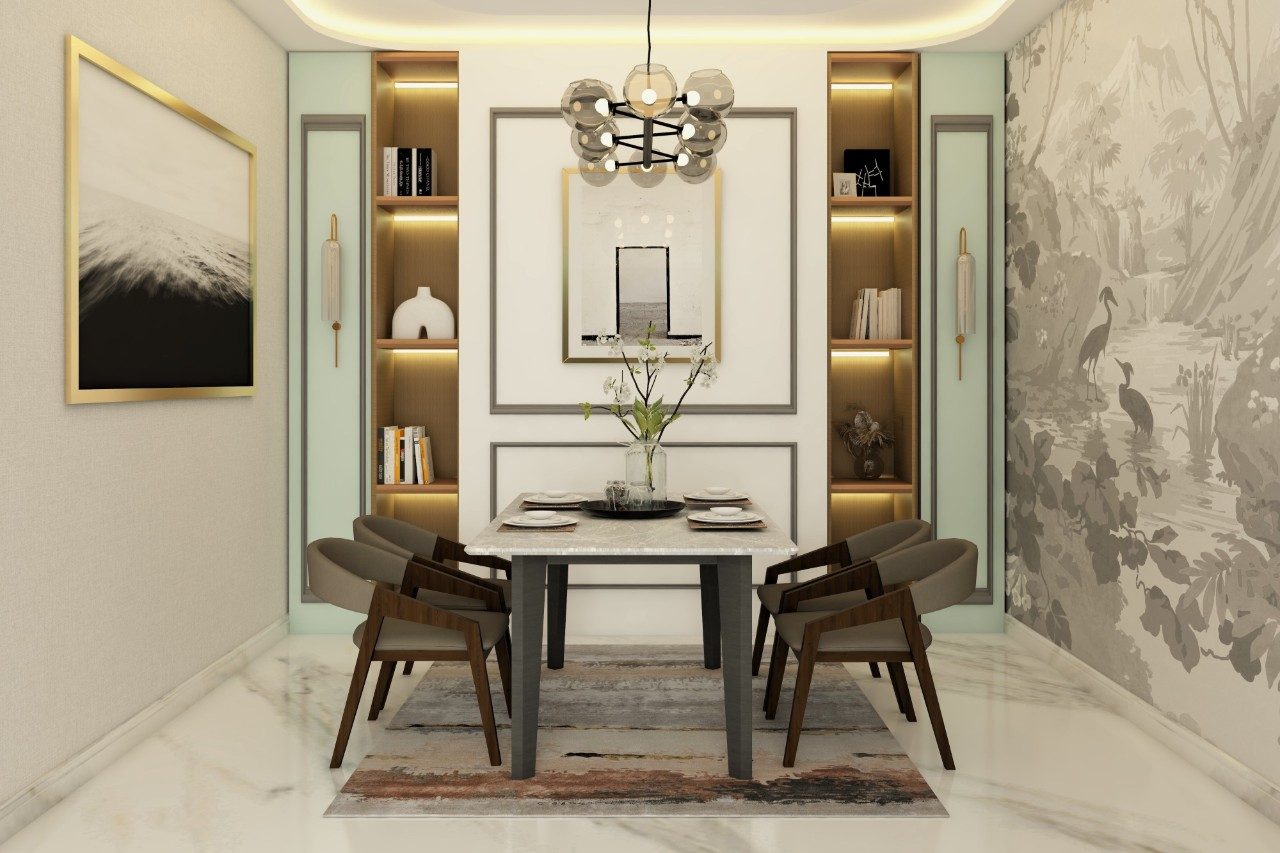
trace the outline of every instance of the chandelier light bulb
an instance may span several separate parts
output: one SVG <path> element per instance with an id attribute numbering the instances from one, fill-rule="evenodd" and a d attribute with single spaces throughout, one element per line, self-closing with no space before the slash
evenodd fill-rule
<path id="1" fill-rule="evenodd" d="M 609 114 L 609 99 L 601 97 L 595 103 L 595 110 L 599 115 L 607 117 Z"/>
<path id="2" fill-rule="evenodd" d="M 681 167 L 687 165 L 690 159 L 689 153 L 682 151 L 677 155 L 676 162 L 677 167 Z"/>
<path id="3" fill-rule="evenodd" d="M 609 158 L 604 161 L 604 169 L 608 172 L 616 172 L 618 165 L 616 159 Z"/>
<path id="4" fill-rule="evenodd" d="M 647 105 L 651 105 L 655 103 L 657 99 L 657 93 L 651 88 L 647 88 L 642 92 L 641 97 L 642 101 Z"/>
<path id="5" fill-rule="evenodd" d="M 686 92 L 686 102 L 688 106 L 695 107 L 699 105 L 701 100 L 700 93 L 696 90 Z"/>
<path id="6" fill-rule="evenodd" d="M 686 140 L 692 138 L 695 132 L 695 129 L 692 123 L 686 123 L 681 126 L 680 134 L 682 139 Z"/>

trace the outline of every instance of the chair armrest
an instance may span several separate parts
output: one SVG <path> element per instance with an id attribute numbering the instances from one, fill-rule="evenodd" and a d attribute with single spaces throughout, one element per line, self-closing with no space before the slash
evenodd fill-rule
<path id="1" fill-rule="evenodd" d="M 897 591 L 873 598 L 862 604 L 808 623 L 805 627 L 804 638 L 805 646 L 818 642 L 823 633 L 896 619 L 902 620 L 905 629 L 909 631 L 908 625 L 916 623 L 917 619 L 910 590 L 905 588 Z"/>
<path id="2" fill-rule="evenodd" d="M 865 590 L 870 598 L 883 594 L 884 590 L 880 577 L 877 565 L 874 561 L 867 561 L 855 565 L 842 568 L 823 576 L 803 583 L 784 592 L 782 596 L 779 608 L 780 613 L 794 612 L 802 601 L 858 590 Z"/>
<path id="3" fill-rule="evenodd" d="M 766 570 L 765 584 L 776 584 L 782 575 L 813 568 L 839 566 L 849 563 L 848 548 L 846 542 L 839 542 L 806 553 L 774 565 Z"/>
<path id="4" fill-rule="evenodd" d="M 512 565 L 510 561 L 499 557 L 486 555 L 475 556 L 467 553 L 463 544 L 439 536 L 436 543 L 435 552 L 431 557 L 436 561 L 452 560 L 460 564 L 468 564 L 483 567 L 502 572 L 506 577 L 510 578 Z"/>
<path id="5" fill-rule="evenodd" d="M 500 612 L 505 609 L 501 588 L 490 581 L 476 577 L 465 572 L 415 556 L 407 565 L 400 592 L 410 597 L 416 597 L 418 590 L 422 589 L 480 600 L 489 611 Z"/>
<path id="6" fill-rule="evenodd" d="M 368 615 L 365 632 L 365 637 L 371 648 L 376 645 L 376 640 L 369 639 L 381 630 L 383 619 L 392 618 L 444 629 L 460 631 L 468 635 L 468 640 L 479 644 L 481 636 L 478 623 L 464 616 L 459 612 L 444 610 L 380 585 L 375 590 Z"/>

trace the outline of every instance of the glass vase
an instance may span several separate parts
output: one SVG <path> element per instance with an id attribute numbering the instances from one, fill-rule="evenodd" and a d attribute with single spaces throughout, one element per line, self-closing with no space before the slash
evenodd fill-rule
<path id="1" fill-rule="evenodd" d="M 667 460 L 665 450 L 655 441 L 638 440 L 633 442 L 628 446 L 625 457 L 625 463 L 628 509 L 648 509 L 667 501 Z"/>

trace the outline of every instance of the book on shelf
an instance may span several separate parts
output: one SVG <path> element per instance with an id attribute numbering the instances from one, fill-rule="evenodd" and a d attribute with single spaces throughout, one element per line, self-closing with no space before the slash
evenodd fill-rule
<path id="1" fill-rule="evenodd" d="M 412 426 L 388 426 L 380 428 L 376 442 L 378 483 L 388 485 L 429 485 L 436 480 L 430 440 L 423 425 Z"/>
<path id="2" fill-rule="evenodd" d="M 436 174 L 435 154 L 433 148 L 385 147 L 383 151 L 383 191 L 381 195 L 398 197 L 415 196 L 431 196 L 435 194 Z"/>
<path id="3" fill-rule="evenodd" d="M 856 340 L 893 340 L 900 339 L 902 335 L 901 320 L 901 289 L 892 288 L 881 291 L 871 288 L 866 288 L 859 291 L 855 298 L 851 321 L 850 338 Z"/>

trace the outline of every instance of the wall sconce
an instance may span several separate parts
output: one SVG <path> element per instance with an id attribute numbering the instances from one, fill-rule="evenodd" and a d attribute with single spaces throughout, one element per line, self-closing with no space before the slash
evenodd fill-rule
<path id="1" fill-rule="evenodd" d="M 338 221 L 336 214 L 331 214 L 329 239 L 322 244 L 321 258 L 322 317 L 324 322 L 330 324 L 334 334 L 334 366 L 338 368 L 339 333 L 341 329 L 340 316 L 341 297 L 340 282 L 340 245 L 337 238 Z"/>
<path id="2" fill-rule="evenodd" d="M 960 232 L 960 245 L 957 263 L 956 292 L 956 342 L 958 346 L 958 378 L 963 381 L 963 346 L 968 336 L 974 334 L 976 322 L 975 287 L 975 271 L 976 263 L 974 257 L 967 251 L 967 229 L 962 228 Z"/>

